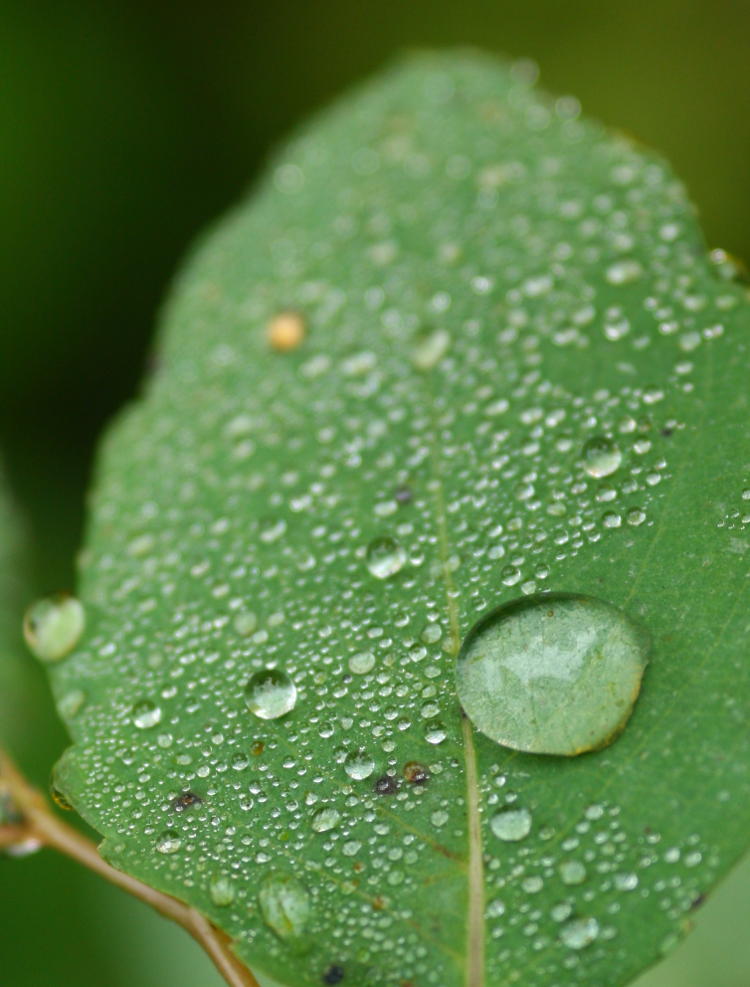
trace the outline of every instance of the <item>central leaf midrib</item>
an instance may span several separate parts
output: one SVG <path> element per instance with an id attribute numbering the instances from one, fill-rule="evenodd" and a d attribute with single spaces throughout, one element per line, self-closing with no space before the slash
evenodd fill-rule
<path id="1" fill-rule="evenodd" d="M 484 987 L 485 954 L 484 903 L 484 868 L 477 764 L 472 725 L 462 710 L 462 731 L 465 766 L 468 851 L 468 900 L 465 987 Z M 450 635 L 450 654 L 455 662 L 461 643 L 460 623 L 455 591 L 449 563 L 450 551 L 442 482 L 442 474 L 437 441 L 437 424 L 433 421 L 432 463 L 441 575 L 445 586 Z M 429 406 L 434 409 L 432 401 Z"/>

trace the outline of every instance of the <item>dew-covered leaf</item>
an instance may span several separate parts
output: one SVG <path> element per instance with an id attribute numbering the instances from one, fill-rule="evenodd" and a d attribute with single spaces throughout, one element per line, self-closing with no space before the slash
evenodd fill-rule
<path id="1" fill-rule="evenodd" d="M 274 162 L 260 188 L 199 247 L 175 287 L 146 394 L 109 433 L 101 455 L 80 579 L 87 626 L 79 647 L 49 669 L 75 744 L 57 770 L 56 786 L 104 836 L 103 852 L 115 865 L 193 904 L 229 933 L 252 968 L 296 987 L 338 983 L 352 987 L 623 984 L 684 933 L 691 909 L 745 847 L 750 820 L 748 593 L 750 455 L 748 423 L 748 302 L 733 262 L 719 252 L 708 255 L 682 188 L 661 161 L 581 118 L 574 99 L 550 100 L 535 93 L 527 69 L 469 55 L 418 56 L 388 71 L 304 129 Z M 547 592 L 586 602 L 563 621 L 499 638 L 504 677 L 487 677 L 489 725 L 462 717 L 456 678 L 457 653 L 472 627 L 501 604 Z M 536 716 L 539 738 L 566 717 L 559 754 L 612 745 L 577 757 L 515 752 L 491 739 L 506 710 L 498 681 L 525 730 Z"/>

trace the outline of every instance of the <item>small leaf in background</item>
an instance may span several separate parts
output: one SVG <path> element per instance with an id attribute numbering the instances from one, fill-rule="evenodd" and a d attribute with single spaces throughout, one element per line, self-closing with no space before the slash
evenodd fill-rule
<path id="1" fill-rule="evenodd" d="M 49 670 L 75 745 L 55 775 L 60 792 L 105 836 L 102 851 L 115 865 L 189 902 L 232 936 L 239 954 L 260 974 L 300 987 L 334 981 L 358 987 L 625 983 L 685 933 L 693 909 L 747 845 L 750 799 L 747 573 L 750 473 L 747 388 L 749 311 L 746 292 L 725 254 L 707 254 L 683 191 L 662 162 L 580 118 L 576 102 L 536 94 L 523 68 L 471 55 L 419 56 L 391 69 L 299 133 L 255 192 L 199 249 L 178 282 L 160 339 L 160 368 L 143 397 L 110 432 L 102 449 L 79 588 L 87 623 L 80 647 Z M 568 735 L 562 754 L 610 740 L 630 714 L 645 659 L 637 627 L 650 641 L 642 691 L 622 733 L 604 750 L 569 758 L 519 753 L 474 730 L 456 695 L 456 658 L 471 629 L 495 610 L 542 593 L 595 602 L 618 629 L 616 655 L 631 659 L 628 681 L 599 679 L 583 716 L 584 736 Z M 554 697 L 554 674 L 545 673 L 540 698 Z M 522 656 L 505 666 L 523 682 Z"/>

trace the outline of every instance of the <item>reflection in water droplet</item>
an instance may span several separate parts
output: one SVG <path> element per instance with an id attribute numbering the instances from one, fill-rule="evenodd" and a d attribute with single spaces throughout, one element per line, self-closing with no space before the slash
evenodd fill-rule
<path id="1" fill-rule="evenodd" d="M 375 762 L 365 750 L 361 749 L 351 752 L 347 755 L 344 761 L 344 770 L 349 777 L 355 780 L 363 780 L 369 777 L 373 772 L 375 768 Z"/>
<path id="2" fill-rule="evenodd" d="M 55 662 L 66 656 L 75 646 L 82 635 L 85 625 L 85 615 L 83 607 L 79 600 L 72 596 L 60 593 L 37 601 L 30 606 L 24 615 L 23 630 L 26 643 L 35 656 L 45 662 Z"/>
<path id="3" fill-rule="evenodd" d="M 406 553 L 402 546 L 392 538 L 386 537 L 373 540 L 368 546 L 366 554 L 366 564 L 371 574 L 379 579 L 387 579 L 400 571 L 406 562 Z"/>
<path id="4" fill-rule="evenodd" d="M 458 657 L 456 674 L 459 699 L 475 727 L 500 744 L 522 751 L 573 756 L 611 744 L 627 722 L 636 699 L 648 655 L 647 636 L 619 609 L 592 597 L 551 593 L 520 599 L 493 610 L 478 621 L 465 638 Z"/>
<path id="5" fill-rule="evenodd" d="M 235 898 L 235 889 L 232 881 L 228 878 L 223 876 L 219 876 L 212 881 L 209 888 L 209 894 L 212 901 L 217 907 L 225 907 L 231 904 Z"/>
<path id="6" fill-rule="evenodd" d="M 299 944 L 311 916 L 311 904 L 309 894 L 304 884 L 292 875 L 275 872 L 269 875 L 262 883 L 258 896 L 261 913 L 265 922 L 280 939 L 291 944 Z"/>
<path id="7" fill-rule="evenodd" d="M 531 813 L 525 809 L 508 809 L 496 813 L 490 820 L 490 827 L 494 835 L 505 842 L 515 842 L 523 839 L 531 832 L 532 820 Z"/>
<path id="8" fill-rule="evenodd" d="M 279 718 L 292 710 L 296 704 L 297 692 L 295 685 L 286 673 L 279 669 L 265 669 L 254 674 L 248 682 L 245 688 L 245 701 L 248 709 L 258 717 L 265 720 Z"/>
<path id="9" fill-rule="evenodd" d="M 155 847 L 158 852 L 164 854 L 171 854 L 176 852 L 181 848 L 182 842 L 178 832 L 172 829 L 168 829 L 163 831 L 156 840 Z"/>
<path id="10" fill-rule="evenodd" d="M 340 820 L 340 813 L 335 809 L 331 807 L 325 807 L 318 810 L 313 816 L 311 822 L 312 829 L 316 832 L 326 832 L 334 828 Z"/>
<path id="11" fill-rule="evenodd" d="M 560 937 L 565 946 L 571 949 L 580 950 L 594 942 L 599 933 L 599 924 L 594 917 L 572 919 L 561 928 Z"/>
<path id="12" fill-rule="evenodd" d="M 132 717 L 132 721 L 135 726 L 140 729 L 148 729 L 158 724 L 162 718 L 162 712 L 161 708 L 150 700 L 144 700 L 133 706 Z"/>
<path id="13" fill-rule="evenodd" d="M 622 463 L 622 453 L 615 443 L 605 437 L 596 437 L 589 440 L 583 447 L 583 468 L 592 477 L 599 478 L 608 476 L 615 472 Z"/>

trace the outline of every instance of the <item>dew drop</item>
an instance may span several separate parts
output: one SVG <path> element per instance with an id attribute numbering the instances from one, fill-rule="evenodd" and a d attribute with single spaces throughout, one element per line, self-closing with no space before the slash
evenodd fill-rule
<path id="1" fill-rule="evenodd" d="M 162 711 L 160 707 L 150 700 L 144 700 L 134 705 L 132 713 L 132 723 L 139 729 L 148 729 L 157 725 L 162 720 Z"/>
<path id="2" fill-rule="evenodd" d="M 450 337 L 447 331 L 440 329 L 422 332 L 417 337 L 412 352 L 412 362 L 417 369 L 425 371 L 434 368 L 446 353 L 450 345 Z"/>
<path id="3" fill-rule="evenodd" d="M 583 883 L 586 879 L 587 874 L 584 864 L 579 861 L 573 860 L 562 861 L 559 867 L 560 876 L 564 884 L 571 886 L 577 885 Z"/>
<path id="4" fill-rule="evenodd" d="M 437 745 L 443 742 L 446 738 L 447 732 L 443 724 L 437 721 L 432 721 L 426 725 L 424 733 L 424 739 L 429 743 L 433 745 Z"/>
<path id="5" fill-rule="evenodd" d="M 514 600 L 488 613 L 473 626 L 461 646 L 456 669 L 458 695 L 465 711 L 477 729 L 500 744 L 520 751 L 573 756 L 609 745 L 623 729 L 634 707 L 648 655 L 647 634 L 614 606 L 590 597 L 559 592 Z"/>
<path id="6" fill-rule="evenodd" d="M 291 944 L 299 943 L 305 931 L 311 916 L 311 904 L 309 892 L 303 883 L 293 875 L 275 872 L 266 877 L 261 885 L 258 896 L 261 914 L 266 924 L 281 940 Z"/>
<path id="7" fill-rule="evenodd" d="M 374 539 L 368 546 L 366 553 L 366 564 L 371 574 L 379 579 L 386 579 L 392 577 L 402 569 L 407 559 L 406 553 L 402 546 L 390 537 Z"/>
<path id="8" fill-rule="evenodd" d="M 227 907 L 235 900 L 235 890 L 234 885 L 230 879 L 224 876 L 219 876 L 210 882 L 209 893 L 212 903 L 218 907 Z"/>
<path id="9" fill-rule="evenodd" d="M 172 854 L 180 850 L 182 843 L 179 833 L 176 830 L 168 829 L 161 832 L 156 841 L 155 848 L 159 853 L 167 855 Z"/>
<path id="10" fill-rule="evenodd" d="M 29 607 L 24 615 L 23 626 L 24 637 L 29 648 L 36 657 L 45 662 L 56 662 L 63 658 L 75 647 L 83 632 L 85 625 L 85 615 L 83 607 L 78 599 L 67 594 L 60 593 L 38 600 Z"/>
<path id="11" fill-rule="evenodd" d="M 63 695 L 57 702 L 57 708 L 61 716 L 66 719 L 73 718 L 78 714 L 85 704 L 86 700 L 86 694 L 81 689 L 73 689 Z"/>
<path id="12" fill-rule="evenodd" d="M 375 762 L 365 750 L 360 749 L 350 752 L 346 757 L 343 764 L 345 773 L 354 780 L 363 780 L 369 777 L 373 772 L 375 768 Z"/>
<path id="13" fill-rule="evenodd" d="M 614 473 L 622 463 L 622 454 L 616 444 L 606 437 L 595 437 L 586 442 L 583 448 L 583 469 L 591 476 L 595 478 L 605 477 Z"/>
<path id="14" fill-rule="evenodd" d="M 525 838 L 531 830 L 532 822 L 531 813 L 526 809 L 507 809 L 496 813 L 490 820 L 490 827 L 494 835 L 505 842 L 516 842 Z"/>
<path id="15" fill-rule="evenodd" d="M 340 813 L 335 809 L 331 807 L 325 807 L 318 810 L 312 817 L 311 824 L 313 831 L 321 833 L 326 832 L 334 828 L 338 823 L 340 819 Z"/>
<path id="16" fill-rule="evenodd" d="M 360 675 L 369 673 L 375 665 L 375 655 L 369 651 L 364 651 L 351 656 L 348 663 L 350 671 L 354 674 Z"/>
<path id="17" fill-rule="evenodd" d="M 297 690 L 292 680 L 286 673 L 279 669 L 266 669 L 257 672 L 251 677 L 245 688 L 245 701 L 248 708 L 254 715 L 265 720 L 276 719 L 291 711 L 295 707 L 297 696 Z"/>
<path id="18" fill-rule="evenodd" d="M 612 264 L 607 270 L 605 275 L 608 282 L 613 285 L 622 285 L 632 283 L 639 279 L 643 272 L 641 264 L 636 259 L 624 259 Z"/>
<path id="19" fill-rule="evenodd" d="M 564 945 L 571 949 L 580 950 L 594 942 L 599 933 L 599 924 L 595 918 L 591 917 L 571 919 L 561 928 L 560 937 Z"/>

